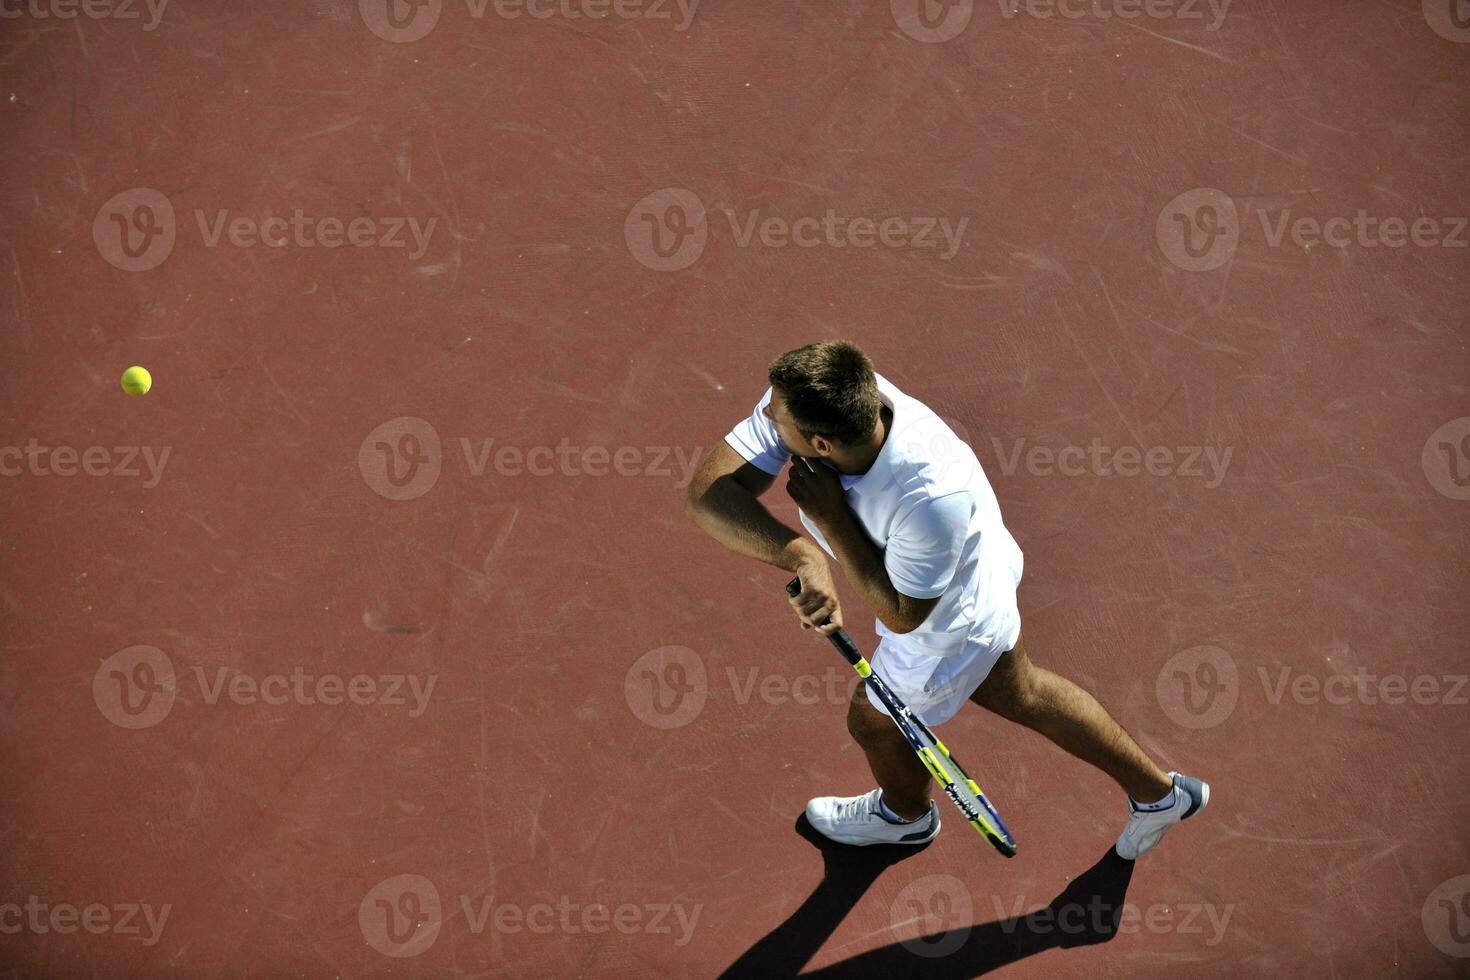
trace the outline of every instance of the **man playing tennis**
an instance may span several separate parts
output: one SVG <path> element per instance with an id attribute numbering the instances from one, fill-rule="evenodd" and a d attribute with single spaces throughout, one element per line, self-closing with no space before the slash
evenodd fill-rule
<path id="1" fill-rule="evenodd" d="M 934 412 L 875 373 L 869 358 L 853 343 L 831 340 L 787 352 L 769 367 L 770 387 L 753 413 L 707 455 L 689 488 L 687 509 L 697 524 L 727 548 L 798 575 L 802 591 L 790 601 L 804 628 L 830 633 L 843 623 L 828 556 L 833 557 L 876 620 L 879 641 L 871 666 L 930 728 L 949 720 L 967 699 L 1035 731 L 1111 776 L 1128 795 L 1129 819 L 1116 844 L 1117 854 L 1131 861 L 1154 846 L 1169 827 L 1206 806 L 1210 787 L 1199 779 L 1161 770 L 1087 691 L 1031 662 L 1021 642 L 1016 590 L 1022 575 L 1022 553 L 1002 521 L 997 499 L 975 455 Z M 846 715 L 849 732 L 866 756 L 878 788 L 862 796 L 813 798 L 805 811 L 814 828 L 835 841 L 851 844 L 926 843 L 938 833 L 941 819 L 930 795 L 930 775 L 880 704 L 872 703 L 858 684 Z M 758 500 L 789 461 L 787 491 L 799 507 L 801 520 L 816 544 L 775 519 Z"/>

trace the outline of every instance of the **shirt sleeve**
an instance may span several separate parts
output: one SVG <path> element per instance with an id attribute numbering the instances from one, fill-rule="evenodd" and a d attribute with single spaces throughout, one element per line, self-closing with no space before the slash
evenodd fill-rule
<path id="1" fill-rule="evenodd" d="M 941 596 L 951 584 L 964 550 L 974 507 L 972 496 L 967 490 L 924 501 L 904 516 L 887 541 L 884 556 L 885 568 L 894 587 L 900 594 L 917 599 L 929 599 Z"/>
<path id="2" fill-rule="evenodd" d="M 778 474 L 792 455 L 780 440 L 774 424 L 762 413 L 773 397 L 769 387 L 750 417 L 740 423 L 725 437 L 725 441 L 746 460 L 766 473 Z"/>

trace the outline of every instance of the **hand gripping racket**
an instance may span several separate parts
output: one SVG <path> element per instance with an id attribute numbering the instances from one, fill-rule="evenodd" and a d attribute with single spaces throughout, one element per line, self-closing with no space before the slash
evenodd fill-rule
<path id="1" fill-rule="evenodd" d="M 976 783 L 952 756 L 947 748 L 928 728 L 890 689 L 881 677 L 873 671 L 845 630 L 840 628 L 827 637 L 866 683 L 869 691 L 881 701 L 905 738 L 946 794 L 968 821 L 995 849 L 1008 858 L 1018 853 L 1015 842 L 998 813 Z M 794 598 L 801 592 L 800 577 L 787 584 L 787 593 Z"/>

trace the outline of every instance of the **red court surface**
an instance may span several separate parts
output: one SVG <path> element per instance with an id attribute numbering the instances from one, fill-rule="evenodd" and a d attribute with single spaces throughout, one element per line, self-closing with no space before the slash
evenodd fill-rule
<path id="1" fill-rule="evenodd" d="M 1470 972 L 1470 788 L 1466 572 L 1470 550 L 1470 232 L 1470 10 L 1443 0 L 1202 4 L 1004 7 L 847 1 L 705 0 L 687 21 L 676 4 L 519 6 L 338 0 L 106 5 L 0 2 L 0 350 L 3 354 L 0 978 L 904 976 L 908 977 L 1453 977 Z M 1006 815 L 1021 852 L 1004 861 L 945 809 L 946 832 L 917 853 L 820 847 L 796 824 L 807 798 L 872 786 L 842 721 L 851 672 L 788 611 L 783 573 L 726 553 L 682 512 L 690 468 L 756 402 L 775 354 L 834 335 L 862 343 L 884 374 L 958 424 L 982 460 L 1027 560 L 1020 602 L 1032 657 L 1088 686 L 1158 760 L 1211 781 L 1211 806 L 1134 866 L 1106 856 L 1127 814 L 1120 791 L 1037 736 L 969 707 L 940 732 Z M 130 363 L 152 370 L 153 391 L 129 399 L 117 379 Z M 846 620 L 867 650 L 873 623 L 847 590 Z M 795 520 L 778 482 L 772 508 Z"/>

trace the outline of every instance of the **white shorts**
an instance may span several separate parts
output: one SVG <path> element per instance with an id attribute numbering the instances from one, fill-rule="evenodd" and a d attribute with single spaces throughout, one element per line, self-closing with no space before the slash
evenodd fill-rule
<path id="1" fill-rule="evenodd" d="M 880 641 L 869 664 L 898 697 L 930 728 L 948 721 L 980 686 L 1000 657 L 1014 648 L 1019 639 L 1020 625 L 1018 614 L 1012 626 L 1002 630 L 999 635 L 944 642 L 930 638 L 914 639 L 914 634 L 894 634 L 881 631 Z M 890 714 L 876 697 L 868 696 L 872 706 L 885 715 Z"/>

